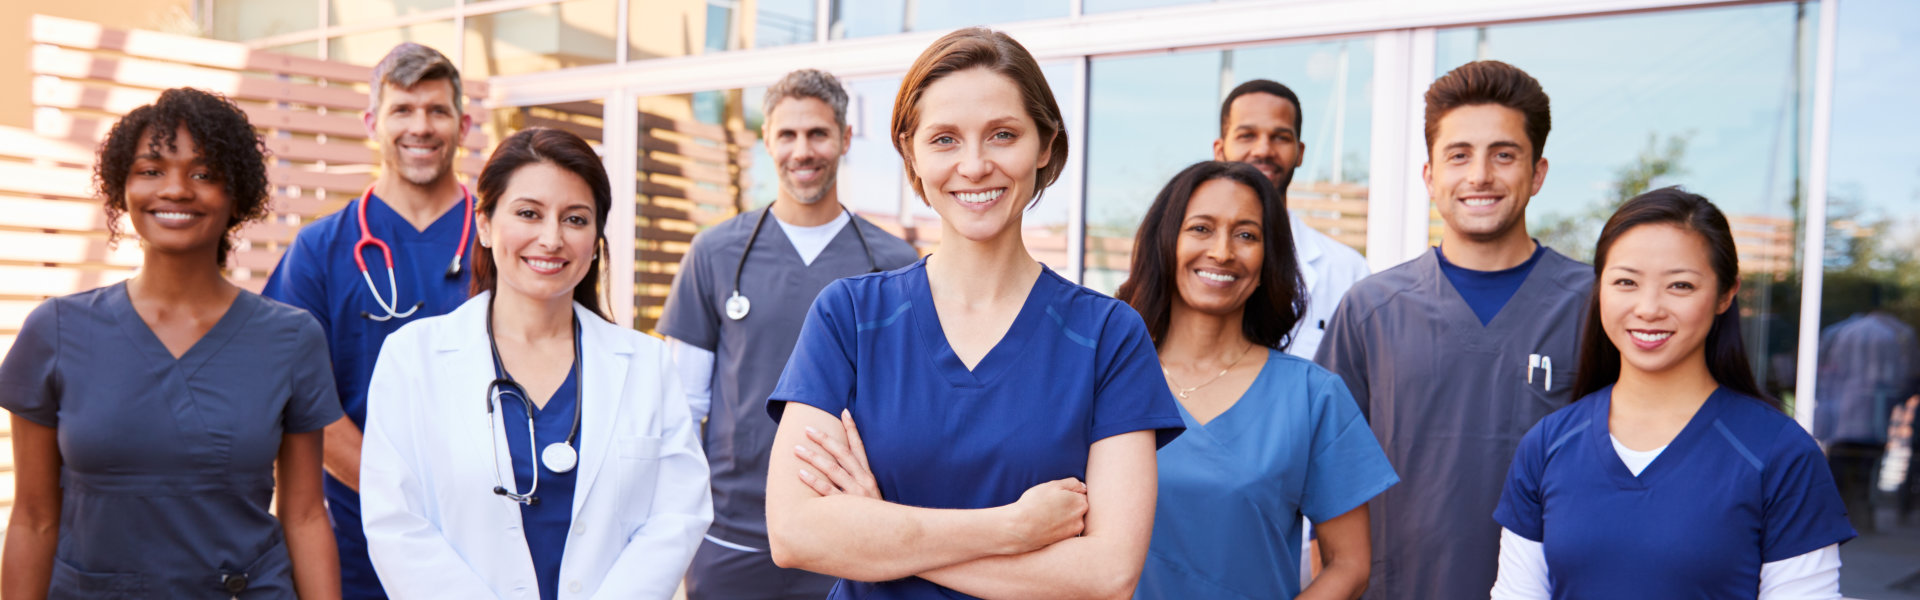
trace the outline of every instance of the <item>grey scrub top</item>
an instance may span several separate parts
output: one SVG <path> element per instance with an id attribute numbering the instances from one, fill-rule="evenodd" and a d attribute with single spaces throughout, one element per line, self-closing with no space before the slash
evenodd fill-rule
<path id="1" fill-rule="evenodd" d="M 1315 360 L 1345 380 L 1402 482 L 1370 501 L 1373 565 L 1366 598 L 1486 599 L 1498 568 L 1499 525 L 1492 519 L 1511 460 L 1521 438 L 1538 420 L 1570 402 L 1585 312 L 1595 276 L 1591 267 L 1543 247 L 1541 258 L 1506 305 L 1485 326 L 1442 272 L 1435 250 L 1355 284 L 1335 312 Z M 1533 366 L 1533 355 L 1550 358 L 1551 371 Z"/>
<path id="2" fill-rule="evenodd" d="M 766 209 L 744 213 L 697 235 L 682 262 L 658 325 L 659 333 L 715 353 L 711 410 L 703 437 L 713 488 L 714 520 L 708 535 L 726 542 L 766 550 L 765 491 L 769 453 L 777 424 L 766 416 L 765 405 L 793 350 L 806 315 L 819 291 L 834 280 L 870 272 L 868 257 L 852 228 L 858 226 L 880 271 L 888 271 L 914 263 L 919 257 L 914 247 L 855 215 L 809 266 L 771 215 L 761 229 L 740 278 L 740 293 L 751 301 L 750 314 L 738 321 L 726 317 L 722 306 L 733 291 L 735 269 L 757 220 Z"/>
<path id="3" fill-rule="evenodd" d="M 0 406 L 25 419 L 56 429 L 62 467 L 61 522 L 48 598 L 294 598 L 290 561 L 280 522 L 269 512 L 282 433 L 315 432 L 341 417 L 324 338 L 315 319 L 305 312 L 243 290 L 211 330 L 176 360 L 133 309 L 124 283 L 45 301 L 30 314 L 0 370 Z M 248 586 L 234 595 L 222 581 L 229 574 L 245 574 Z"/>

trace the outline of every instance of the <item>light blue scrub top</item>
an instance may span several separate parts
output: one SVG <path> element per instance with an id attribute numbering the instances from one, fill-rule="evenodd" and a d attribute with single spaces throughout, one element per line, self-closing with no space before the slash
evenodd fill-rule
<path id="1" fill-rule="evenodd" d="M 1182 407 L 1186 432 L 1158 452 L 1159 492 L 1150 549 L 1134 598 L 1142 599 L 1214 598 L 1219 599 L 1291 598 L 1300 592 L 1301 515 L 1319 523 L 1348 513 L 1399 481 L 1342 379 L 1304 359 L 1269 349 L 1266 363 L 1248 391 L 1230 408 L 1202 426 Z"/>
<path id="2" fill-rule="evenodd" d="M 176 359 L 134 310 L 124 283 L 45 301 L 30 314 L 0 370 L 0 406 L 25 419 L 56 430 L 61 463 L 61 514 L 48 598 L 294 599 L 291 563 L 281 522 L 269 511 L 276 484 L 274 468 L 284 435 L 317 431 L 340 418 L 320 329 L 306 313 L 243 290 L 208 332 Z M 225 588 L 223 576 L 245 575 L 248 584 L 237 595 Z"/>
<path id="3" fill-rule="evenodd" d="M 453 311 L 469 298 L 471 247 L 463 258 L 461 273 L 450 278 L 445 274 L 459 244 L 466 215 L 463 203 L 457 203 L 424 230 L 417 230 L 376 195 L 367 210 L 369 230 L 392 249 L 400 312 L 422 301 L 422 307 L 408 317 L 376 321 L 361 316 L 363 312 L 385 315 L 353 259 L 353 247 L 360 238 L 357 216 L 359 198 L 350 202 L 342 209 L 302 227 L 263 287 L 262 295 L 308 311 L 318 320 L 328 343 L 340 406 L 354 425 L 364 430 L 368 384 L 385 338 L 407 323 Z M 349 600 L 386 598 L 367 553 L 357 493 L 327 473 L 324 488 L 341 559 L 343 597 Z M 384 255 L 369 245 L 362 254 L 382 298 L 392 302 L 394 291 L 388 284 Z"/>

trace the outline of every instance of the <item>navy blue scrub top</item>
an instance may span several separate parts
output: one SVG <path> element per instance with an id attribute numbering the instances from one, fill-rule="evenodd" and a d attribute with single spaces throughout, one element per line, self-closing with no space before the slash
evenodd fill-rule
<path id="1" fill-rule="evenodd" d="M 133 309 L 124 283 L 45 301 L 30 314 L 0 370 L 0 406 L 27 420 L 56 429 L 62 469 L 61 524 L 48 598 L 230 598 L 222 575 L 245 574 L 249 583 L 237 598 L 294 598 L 290 561 L 280 523 L 269 510 L 275 488 L 274 467 L 284 433 L 314 432 L 341 418 L 321 330 L 307 313 L 243 290 L 207 334 L 176 360 Z"/>
<path id="2" fill-rule="evenodd" d="M 1172 441 L 1185 427 L 1142 319 L 1129 305 L 1069 282 L 1045 267 L 1004 337 L 970 370 L 953 352 L 936 314 L 923 260 L 899 270 L 838 280 L 826 287 L 812 305 L 794 353 L 766 406 L 777 421 L 790 401 L 805 404 L 833 415 L 849 409 L 863 436 L 873 474 L 886 501 L 917 507 L 975 510 L 1012 504 L 1030 487 L 1069 476 L 1084 481 L 1091 445 L 1104 438 L 1136 431 L 1154 430 L 1159 446 Z M 828 597 L 837 600 L 969 598 L 916 576 L 888 582 L 840 581 Z"/>
<path id="3" fill-rule="evenodd" d="M 525 491 L 533 487 L 534 469 L 538 468 L 537 504 L 520 506 L 524 533 L 535 568 L 540 599 L 556 600 L 562 558 L 571 522 L 578 468 L 558 474 L 536 463 L 540 452 L 550 444 L 565 442 L 573 425 L 574 415 L 580 408 L 576 394 L 579 372 L 571 369 L 567 377 L 544 407 L 535 407 L 533 419 L 537 444 L 528 444 L 526 424 L 528 418 L 525 405 L 509 395 L 503 395 L 501 405 L 501 422 L 512 461 L 517 491 Z M 571 445 L 578 456 L 581 436 L 575 435 Z"/>
<path id="4" fill-rule="evenodd" d="M 355 426 L 364 429 L 368 383 L 385 338 L 409 322 L 450 312 L 469 299 L 470 250 L 458 276 L 448 279 L 445 272 L 461 239 L 465 208 L 458 202 L 424 230 L 417 229 L 375 195 L 367 210 L 369 230 L 392 249 L 400 312 L 420 301 L 425 304 L 408 318 L 374 322 L 360 313 L 384 314 L 354 261 L 353 247 L 360 237 L 357 216 L 359 198 L 342 209 L 304 226 L 269 277 L 261 294 L 310 312 L 319 322 L 329 348 L 340 405 Z M 367 554 L 357 493 L 328 474 L 323 481 L 341 557 L 343 596 L 348 599 L 385 598 Z M 392 301 L 394 292 L 388 283 L 384 256 L 371 245 L 362 254 L 382 299 Z"/>

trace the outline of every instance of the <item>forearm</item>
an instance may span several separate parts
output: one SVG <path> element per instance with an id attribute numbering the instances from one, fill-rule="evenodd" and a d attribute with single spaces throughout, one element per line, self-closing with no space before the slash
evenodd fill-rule
<path id="1" fill-rule="evenodd" d="M 1359 598 L 1367 587 L 1371 566 L 1358 560 L 1342 560 L 1336 559 L 1326 563 L 1312 582 L 1297 598 L 1301 600 L 1327 600 L 1338 599 L 1351 600 Z"/>
<path id="2" fill-rule="evenodd" d="M 1298 597 L 1311 600 L 1353 600 L 1359 598 L 1368 585 L 1371 563 L 1370 517 L 1368 506 L 1364 503 L 1338 516 L 1315 524 L 1317 546 L 1323 562 L 1318 563 L 1321 568 L 1313 580 Z"/>
<path id="3" fill-rule="evenodd" d="M 768 523 L 772 555 L 777 564 L 859 581 L 887 581 L 1010 551 L 1010 545 L 995 541 L 1005 520 L 1000 516 L 1003 508 L 968 510 L 918 508 L 862 497 L 836 495 L 802 499 L 776 509 L 770 504 Z"/>
<path id="4" fill-rule="evenodd" d="M 324 458 L 323 463 L 326 473 L 356 492 L 360 490 L 360 475 L 363 434 L 360 428 L 353 423 L 351 419 L 342 418 L 324 428 Z"/>
<path id="5" fill-rule="evenodd" d="M 988 557 L 920 573 L 920 577 L 950 589 L 988 600 L 1021 598 L 1090 599 L 1128 598 L 1133 595 L 1145 556 L 1134 557 L 1110 541 L 1092 535 L 1067 539 L 1037 551 L 1018 555 Z"/>
<path id="6" fill-rule="evenodd" d="M 52 519 L 34 518 L 17 507 L 8 520 L 3 559 L 4 568 L 0 568 L 0 596 L 8 600 L 38 600 L 46 597 L 57 544 L 59 527 L 57 513 Z"/>
<path id="7" fill-rule="evenodd" d="M 303 600 L 321 599 L 326 600 L 339 599 L 341 595 L 338 555 L 334 537 L 324 507 L 317 506 L 292 519 L 283 518 L 289 554 L 293 564 L 293 576 L 297 596 Z"/>

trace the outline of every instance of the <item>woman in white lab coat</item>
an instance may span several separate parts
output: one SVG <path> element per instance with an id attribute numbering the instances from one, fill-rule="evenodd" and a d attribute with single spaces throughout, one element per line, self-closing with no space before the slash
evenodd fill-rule
<path id="1" fill-rule="evenodd" d="M 611 204 L 610 184 L 599 159 L 581 138 L 555 129 L 527 129 L 502 141 L 478 180 L 472 299 L 453 312 L 407 325 L 386 340 L 371 380 L 361 470 L 363 521 L 372 559 L 386 592 L 396 598 L 671 598 L 712 517 L 707 468 L 662 342 L 608 321 L 600 311 L 597 290 L 602 232 Z"/>

